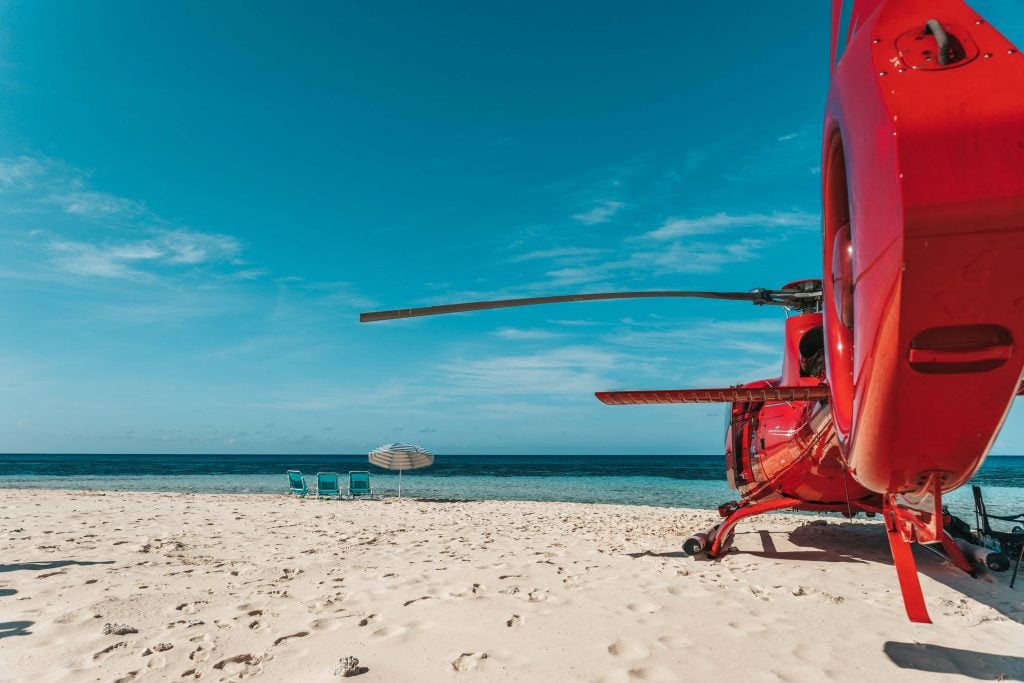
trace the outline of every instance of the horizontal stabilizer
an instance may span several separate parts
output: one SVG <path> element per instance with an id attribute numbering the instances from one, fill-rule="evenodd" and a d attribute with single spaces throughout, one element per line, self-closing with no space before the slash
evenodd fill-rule
<path id="1" fill-rule="evenodd" d="M 827 385 L 810 386 L 780 387 L 691 389 L 683 390 L 656 390 L 596 392 L 596 397 L 605 404 L 614 405 L 667 404 L 688 403 L 723 403 L 746 402 L 787 401 L 812 401 L 827 400 L 829 396 Z"/>

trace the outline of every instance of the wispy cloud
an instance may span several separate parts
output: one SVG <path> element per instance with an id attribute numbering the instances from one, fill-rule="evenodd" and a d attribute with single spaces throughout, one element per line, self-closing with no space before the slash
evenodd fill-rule
<path id="1" fill-rule="evenodd" d="M 93 218 L 119 217 L 126 218 L 145 215 L 146 211 L 145 203 L 102 192 L 78 190 L 74 190 L 52 195 L 43 200 L 56 205 L 69 214 Z"/>
<path id="2" fill-rule="evenodd" d="M 538 262 L 549 266 L 529 288 L 535 291 L 548 291 L 587 288 L 621 289 L 623 278 L 635 279 L 663 275 L 716 273 L 731 265 L 757 260 L 770 241 L 764 236 L 766 231 L 813 230 L 820 224 L 819 214 L 797 209 L 786 211 L 762 212 L 718 212 L 692 217 L 677 217 L 666 220 L 656 229 L 625 236 L 615 246 L 598 248 L 589 246 L 567 245 L 532 251 L 512 257 L 511 262 Z"/>
<path id="3" fill-rule="evenodd" d="M 649 270 L 659 274 L 692 273 L 710 273 L 717 272 L 727 265 L 749 261 L 758 257 L 766 241 L 750 238 L 743 238 L 733 242 L 725 243 L 698 242 L 690 243 L 674 243 L 661 250 L 637 252 L 630 259 L 629 264 L 632 269 Z"/>
<path id="4" fill-rule="evenodd" d="M 509 260 L 512 262 L 521 262 L 537 260 L 572 261 L 585 260 L 608 252 L 610 250 L 603 248 L 569 247 L 560 247 L 544 250 L 538 250 L 514 256 Z"/>
<path id="5" fill-rule="evenodd" d="M 7 191 L 17 188 L 23 189 L 33 186 L 35 180 L 45 174 L 45 165 L 40 161 L 30 157 L 23 156 L 14 158 L 0 158 L 0 189 Z"/>
<path id="6" fill-rule="evenodd" d="M 752 238 L 742 238 L 726 243 L 702 242 L 675 242 L 656 249 L 643 249 L 625 253 L 617 260 L 596 262 L 549 270 L 540 288 L 549 289 L 603 285 L 615 289 L 615 283 L 624 275 L 637 276 L 713 273 L 721 270 L 727 265 L 749 261 L 758 257 L 766 241 Z"/>
<path id="7" fill-rule="evenodd" d="M 779 375 L 784 325 L 780 315 L 759 320 L 717 320 L 697 319 L 686 322 L 661 320 L 632 320 L 601 337 L 609 346 L 640 349 L 655 367 L 658 386 L 667 388 L 727 386 L 740 382 L 774 377 Z M 629 380 L 625 388 L 640 386 L 636 380 Z"/>
<path id="8" fill-rule="evenodd" d="M 118 219 L 145 218 L 153 222 L 159 222 L 159 218 L 149 213 L 143 202 L 96 190 L 90 187 L 89 175 L 58 160 L 46 157 L 16 157 L 0 158 L 0 195 L 5 200 L 3 209 L 19 213 L 33 212 L 46 213 L 49 207 L 57 207 L 60 212 L 82 218 L 103 220 Z"/>
<path id="9" fill-rule="evenodd" d="M 54 255 L 54 263 L 60 271 L 76 275 L 115 278 L 134 278 L 147 275 L 142 266 L 193 266 L 214 262 L 232 262 L 241 250 L 241 244 L 236 239 L 227 235 L 211 234 L 182 230 L 160 231 L 150 239 L 112 243 L 96 244 L 72 241 L 52 241 L 49 246 Z"/>
<path id="10" fill-rule="evenodd" d="M 546 322 L 553 324 L 571 327 L 590 327 L 606 325 L 608 323 L 604 323 L 590 320 L 576 319 L 547 319 Z"/>
<path id="11" fill-rule="evenodd" d="M 489 396 L 510 395 L 578 396 L 609 383 L 606 374 L 628 363 L 628 359 L 621 354 L 589 347 L 571 346 L 548 350 L 542 353 L 498 356 L 443 364 L 438 367 L 438 383 L 452 393 Z"/>
<path id="12" fill-rule="evenodd" d="M 342 281 L 302 283 L 300 280 L 298 286 L 313 294 L 315 298 L 316 303 L 334 308 L 343 308 L 351 310 L 360 309 L 369 309 L 378 305 L 377 301 L 360 293 L 352 283 Z"/>
<path id="13" fill-rule="evenodd" d="M 502 327 L 492 333 L 493 336 L 503 339 L 513 341 L 539 341 L 550 340 L 564 337 L 565 335 L 550 330 L 507 327 Z"/>
<path id="14" fill-rule="evenodd" d="M 732 214 L 723 212 L 692 218 L 674 218 L 667 221 L 660 227 L 643 235 L 643 237 L 658 240 L 667 240 L 696 235 L 714 234 L 744 228 L 752 229 L 759 228 L 792 228 L 809 229 L 818 227 L 821 216 L 803 211 L 795 210 L 786 212 Z"/>
<path id="15" fill-rule="evenodd" d="M 754 184 L 805 177 L 810 169 L 813 174 L 813 164 L 820 156 L 820 124 L 809 123 L 781 135 L 766 136 L 758 143 L 752 146 L 745 158 L 738 161 L 731 170 L 723 175 L 724 179 L 735 183 Z"/>
<path id="16" fill-rule="evenodd" d="M 603 200 L 598 202 L 596 206 L 585 212 L 572 215 L 573 219 L 586 225 L 591 225 L 604 223 L 610 221 L 615 215 L 621 209 L 626 205 L 622 202 L 613 200 Z"/>
<path id="17" fill-rule="evenodd" d="M 175 224 L 151 212 L 142 201 L 104 192 L 90 186 L 89 174 L 60 161 L 46 157 L 0 158 L 0 213 L 18 216 L 19 229 L 11 227 L 4 231 L 5 245 L 10 254 L 17 254 L 10 267 L 0 271 L 2 277 L 25 279 L 24 269 L 54 280 L 67 281 L 68 276 L 157 282 L 205 269 L 210 281 L 253 280 L 262 277 L 265 271 L 242 260 L 243 244 L 237 238 L 225 233 L 199 230 Z"/>
<path id="18" fill-rule="evenodd" d="M 605 338 L 611 344 L 663 351 L 684 348 L 699 348 L 703 352 L 737 342 L 756 344 L 742 348 L 752 353 L 762 353 L 774 356 L 779 356 L 784 325 L 778 317 L 770 319 L 742 321 L 694 320 L 684 325 L 674 321 L 627 321 L 629 327 L 617 329 Z M 739 350 L 740 346 L 733 344 L 732 348 Z"/>

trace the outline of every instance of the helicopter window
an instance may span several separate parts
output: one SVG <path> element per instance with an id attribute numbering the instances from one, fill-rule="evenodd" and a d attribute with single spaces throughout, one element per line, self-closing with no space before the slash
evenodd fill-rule
<path id="1" fill-rule="evenodd" d="M 808 377 L 820 377 L 824 370 L 824 340 L 822 327 L 815 327 L 804 334 L 799 343 L 801 375 Z"/>

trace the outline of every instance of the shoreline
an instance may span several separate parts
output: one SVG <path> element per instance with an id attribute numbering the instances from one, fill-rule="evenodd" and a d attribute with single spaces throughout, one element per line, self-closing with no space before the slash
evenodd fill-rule
<path id="1" fill-rule="evenodd" d="M 384 500 L 327 502 L 274 495 L 4 489 L 0 495 L 0 660 L 11 663 L 0 673 L 0 680 L 341 680 L 332 670 L 342 657 L 355 656 L 367 670 L 354 680 L 511 680 L 661 681 L 724 680 L 853 681 L 869 676 L 901 681 L 1024 678 L 1024 589 L 1008 590 L 1008 573 L 970 578 L 925 550 L 915 551 L 933 624 L 928 627 L 907 622 L 881 524 L 778 513 L 742 523 L 732 553 L 715 562 L 684 557 L 681 541 L 718 517 L 714 510 L 591 503 Z M 131 626 L 137 633 L 103 635 L 106 623 Z"/>
<path id="2" fill-rule="evenodd" d="M 439 477 L 422 476 L 412 485 L 406 487 L 406 498 L 423 500 L 478 501 L 569 502 L 716 511 L 720 505 L 737 497 L 724 480 L 688 480 L 646 475 L 573 477 L 567 476 L 537 476 L 499 477 L 485 475 Z M 41 475 L 30 477 L 8 476 L 0 490 L 126 493 L 172 493 L 275 496 L 288 493 L 284 474 L 239 475 L 235 474 L 196 475 L 124 475 L 117 477 L 85 477 Z M 991 510 L 1015 510 L 1024 508 L 1024 487 L 984 484 L 985 499 Z M 974 502 L 969 485 L 944 495 L 944 502 L 954 514 L 973 523 Z M 397 477 L 379 473 L 373 478 L 374 494 L 387 498 L 397 498 Z"/>

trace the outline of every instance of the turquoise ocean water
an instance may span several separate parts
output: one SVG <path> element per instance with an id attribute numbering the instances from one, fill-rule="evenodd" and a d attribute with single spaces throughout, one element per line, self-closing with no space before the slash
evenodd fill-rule
<path id="1" fill-rule="evenodd" d="M 454 500 L 495 499 L 655 505 L 674 507 L 713 508 L 736 497 L 726 484 L 723 456 L 584 455 L 441 455 L 433 467 L 403 474 L 403 495 L 419 498 Z M 370 470 L 375 493 L 397 496 L 398 476 L 368 464 L 365 455 L 228 455 L 0 454 L 0 471 L 4 472 L 3 486 L 21 488 L 79 489 L 270 494 L 287 492 L 285 469 L 300 469 L 311 483 L 317 471 L 346 473 L 352 470 Z M 982 486 L 990 510 L 1024 511 L 1024 456 L 989 457 L 971 482 Z M 973 502 L 969 485 L 948 494 L 946 501 L 955 515 L 972 518 Z"/>

